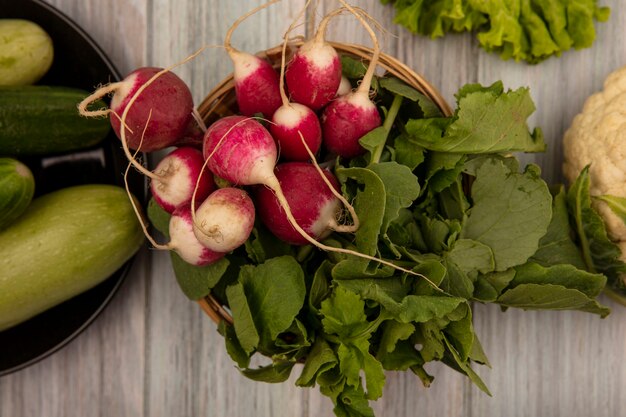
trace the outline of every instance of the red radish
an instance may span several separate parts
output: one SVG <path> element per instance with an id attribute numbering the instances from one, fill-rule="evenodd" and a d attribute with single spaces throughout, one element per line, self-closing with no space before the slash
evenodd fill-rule
<path id="1" fill-rule="evenodd" d="M 237 101 L 240 113 L 247 116 L 251 116 L 261 113 L 269 119 L 281 104 L 281 100 L 279 88 L 279 75 L 269 62 L 257 56 L 234 49 L 230 42 L 233 32 L 240 23 L 248 17 L 279 0 L 273 0 L 252 10 L 235 21 L 226 34 L 224 46 L 232 61 L 234 67 L 233 76 Z"/>
<path id="2" fill-rule="evenodd" d="M 271 134 L 278 143 L 280 147 L 280 157 L 290 161 L 305 161 L 309 159 L 309 155 L 303 145 L 298 133 L 301 132 L 309 148 L 313 154 L 317 153 L 322 143 L 322 134 L 320 122 L 316 114 L 309 108 L 301 104 L 288 102 L 283 105 L 274 113 L 270 127 Z"/>
<path id="3" fill-rule="evenodd" d="M 293 214 L 274 171 L 277 152 L 275 142 L 267 130 L 257 120 L 240 116 L 228 116 L 218 120 L 209 127 L 204 138 L 204 153 L 209 169 L 216 175 L 238 185 L 265 185 L 274 193 L 288 220 L 298 233 L 310 243 L 323 250 L 347 254 L 378 262 L 409 274 L 422 277 L 437 289 L 439 288 L 425 276 L 371 255 L 357 252 L 349 249 L 332 247 L 318 242 L 299 225 Z M 205 246 L 217 251 L 224 251 L 223 248 L 211 247 L 196 234 Z M 207 204 L 213 194 L 218 193 L 219 189 L 207 198 L 203 204 Z M 200 224 L 196 220 L 194 224 Z"/>
<path id="4" fill-rule="evenodd" d="M 229 187 L 216 190 L 206 198 L 194 214 L 193 230 L 196 237 L 201 244 L 215 252 L 230 252 L 244 243 L 248 238 L 254 226 L 255 214 L 254 204 L 246 192 L 238 188 Z"/>
<path id="5" fill-rule="evenodd" d="M 307 161 L 310 157 L 302 141 L 304 141 L 313 154 L 317 153 L 321 145 L 321 127 L 317 115 L 309 108 L 304 105 L 297 103 L 290 103 L 284 91 L 284 78 L 286 49 L 289 33 L 298 19 L 296 19 L 286 32 L 282 50 L 280 81 L 280 94 L 282 102 L 282 106 L 278 108 L 272 117 L 272 122 L 270 129 L 272 135 L 279 145 L 281 158 L 290 161 Z M 303 139 L 299 138 L 301 133 Z"/>
<path id="6" fill-rule="evenodd" d="M 149 85 L 135 100 L 125 119 L 126 125 L 126 139 L 129 148 L 148 152 L 163 149 L 176 143 L 184 134 L 192 119 L 193 103 L 192 95 L 186 84 L 174 73 L 166 72 Z M 116 86 L 115 92 L 111 101 L 111 111 L 110 118 L 111 124 L 118 137 L 121 138 L 120 125 L 120 119 L 129 101 L 141 86 L 163 69 L 146 67 L 135 70 Z M 146 121 L 151 110 L 151 122 L 145 130 L 141 149 L 139 146 Z"/>
<path id="7" fill-rule="evenodd" d="M 292 210 L 294 218 L 303 229 L 316 240 L 320 240 L 330 234 L 337 224 L 336 220 L 341 210 L 340 201 L 331 191 L 312 164 L 303 162 L 288 162 L 276 166 L 275 174 L 285 195 L 287 201 Z M 259 186 L 255 190 L 255 200 L 257 204 L 258 213 L 262 221 L 271 232 L 283 241 L 296 245 L 303 245 L 309 242 L 297 232 L 289 222 L 278 200 L 272 191 L 265 187 Z M 339 191 L 339 183 L 331 172 L 324 170 L 324 174 L 335 189 Z"/>
<path id="8" fill-rule="evenodd" d="M 376 106 L 369 98 L 369 91 L 380 53 L 379 44 L 373 31 L 364 18 L 343 0 L 340 0 L 360 21 L 367 30 L 374 41 L 374 52 L 368 68 L 357 90 L 334 100 L 325 108 L 321 118 L 324 144 L 328 151 L 347 158 L 355 157 L 366 151 L 358 142 L 361 137 L 375 128 L 380 126 L 382 122 Z"/>
<path id="9" fill-rule="evenodd" d="M 212 124 L 205 133 L 203 151 L 204 157 L 207 161 L 208 168 L 216 175 L 236 185 L 242 185 L 265 184 L 269 177 L 274 177 L 273 171 L 277 158 L 277 150 L 274 140 L 268 131 L 255 119 L 236 115 L 223 117 Z"/>
<path id="10" fill-rule="evenodd" d="M 170 240 L 168 247 L 172 248 L 183 260 L 192 265 L 199 266 L 203 266 L 211 264 L 224 257 L 226 253 L 213 251 L 202 245 L 196 237 L 193 230 L 193 222 L 191 210 L 191 206 L 187 204 L 176 209 L 172 214 L 169 224 L 169 230 Z"/>
<path id="11" fill-rule="evenodd" d="M 366 151 L 358 142 L 361 137 L 375 128 L 380 126 L 382 122 L 376 106 L 369 98 L 367 93 L 360 93 L 356 91 L 339 97 L 326 107 L 321 117 L 324 144 L 328 151 L 343 157 L 350 158 L 357 156 Z"/>
<path id="12" fill-rule="evenodd" d="M 314 38 L 304 43 L 293 56 L 286 69 L 285 78 L 291 99 L 316 111 L 320 109 L 333 99 L 340 84 L 342 72 L 340 58 L 335 48 L 324 40 L 325 33 L 327 25 L 331 18 L 342 12 L 343 7 L 327 15 L 321 22 Z"/>
<path id="13" fill-rule="evenodd" d="M 157 176 L 152 179 L 150 184 L 151 192 L 156 202 L 167 212 L 171 213 L 179 207 L 190 203 L 195 190 L 195 201 L 198 205 L 217 187 L 209 171 L 203 171 L 204 159 L 201 151 L 190 147 L 180 147 L 169 154 L 159 162 L 153 172 Z"/>

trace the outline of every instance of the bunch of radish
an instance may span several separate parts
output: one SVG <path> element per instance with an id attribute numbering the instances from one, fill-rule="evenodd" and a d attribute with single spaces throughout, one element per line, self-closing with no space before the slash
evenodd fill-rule
<path id="1" fill-rule="evenodd" d="M 286 50 L 292 25 L 284 36 L 281 68 L 275 68 L 264 58 L 233 48 L 230 41 L 233 31 L 244 19 L 279 0 L 271 0 L 237 20 L 227 33 L 224 48 L 232 60 L 238 114 L 220 118 L 206 129 L 194 109 L 189 88 L 170 69 L 139 68 L 122 81 L 103 88 L 84 101 L 81 111 L 84 115 L 108 115 L 131 163 L 151 179 L 150 189 L 155 201 L 170 214 L 169 243 L 160 245 L 152 239 L 144 225 L 144 231 L 155 248 L 175 251 L 188 263 L 198 266 L 212 264 L 247 241 L 257 218 L 277 237 L 293 245 L 311 244 L 322 250 L 346 253 L 383 263 L 406 272 L 415 274 L 381 259 L 347 249 L 331 247 L 319 242 L 334 231 L 353 233 L 359 228 L 359 221 L 352 207 L 341 194 L 338 180 L 330 170 L 321 168 L 316 159 L 352 158 L 366 152 L 358 142 L 362 136 L 381 125 L 379 110 L 370 97 L 370 87 L 379 55 L 378 42 L 362 11 L 340 0 L 343 6 L 327 15 L 320 23 L 314 37 L 302 43 L 287 61 Z M 343 12 L 352 13 L 369 32 L 375 46 L 368 70 L 355 91 L 342 73 L 340 56 L 332 45 L 324 39 L 329 20 Z M 177 147 L 163 158 L 153 171 L 149 171 L 136 160 L 136 153 L 167 149 Z M 113 91 L 110 109 L 99 112 L 86 112 L 88 101 Z M 203 133 L 201 140 L 189 136 L 192 131 Z M 218 183 L 228 185 L 218 188 L 214 178 L 219 178 Z"/>

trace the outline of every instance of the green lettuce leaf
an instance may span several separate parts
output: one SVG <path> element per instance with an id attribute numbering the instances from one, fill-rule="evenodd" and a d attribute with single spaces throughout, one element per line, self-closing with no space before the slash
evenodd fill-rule
<path id="1" fill-rule="evenodd" d="M 499 54 L 502 59 L 523 60 L 534 64 L 542 61 L 551 56 L 557 56 L 572 48 L 579 49 L 591 46 L 596 36 L 594 21 L 604 22 L 609 19 L 610 9 L 596 5 L 598 0 L 397 0 L 380 0 L 384 4 L 394 2 L 396 13 L 394 22 L 405 27 L 411 32 L 435 38 L 443 36 L 449 32 L 471 31 L 476 33 L 480 46 L 490 52 Z"/>

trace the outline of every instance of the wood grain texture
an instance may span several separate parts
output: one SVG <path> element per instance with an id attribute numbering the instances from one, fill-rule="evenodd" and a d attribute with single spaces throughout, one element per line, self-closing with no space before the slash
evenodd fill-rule
<path id="1" fill-rule="evenodd" d="M 274 385 L 251 382 L 240 375 L 226 353 L 221 336 L 196 304 L 186 299 L 178 289 L 167 254 L 145 250 L 122 289 L 100 318 L 74 342 L 44 361 L 0 380 L 0 416 L 210 416 L 315 417 L 332 415 L 332 404 L 315 389 L 301 389 L 294 386 L 298 369 L 286 383 Z M 614 311 L 606 320 L 578 312 L 528 312 L 478 305 L 474 309 L 474 325 L 493 367 L 476 368 L 495 395 L 488 397 L 451 369 L 437 364 L 426 368 L 437 378 L 428 390 L 410 373 L 388 373 L 384 397 L 373 405 L 378 416 L 515 417 L 626 417 L 623 393 L 626 389 L 626 366 L 622 363 L 626 350 L 626 308 L 603 299 Z M 451 35 L 437 41 L 415 36 L 392 23 L 394 12 L 391 6 L 382 6 L 378 0 L 356 0 L 352 3 L 365 9 L 389 31 L 380 41 L 384 51 L 401 59 L 436 86 L 452 105 L 457 88 L 468 82 L 490 83 L 502 79 L 506 88 L 529 86 L 538 110 L 531 122 L 543 128 L 549 147 L 545 154 L 521 156 L 523 161 L 539 163 L 548 182 L 562 181 L 560 137 L 578 111 L 587 96 L 600 89 L 605 75 L 626 63 L 626 43 L 622 42 L 626 13 L 619 0 L 602 0 L 614 12 L 609 23 L 598 25 L 598 39 L 592 48 L 568 53 L 537 66 L 504 61 L 481 50 L 471 35 Z M 124 73 L 139 65 L 172 65 L 203 45 L 221 45 L 226 29 L 240 14 L 260 4 L 262 0 L 108 0 L 52 0 L 54 4 L 88 30 Z M 279 43 L 284 30 L 306 1 L 287 0 L 243 23 L 233 38 L 233 45 L 248 51 L 261 50 Z M 196 103 L 232 69 L 224 51 L 218 48 L 205 51 L 198 59 L 174 70 L 191 86 Z M 365 32 L 351 16 L 341 16 L 328 30 L 328 39 L 371 44 Z M 340 5 L 337 1 L 323 0 L 316 16 Z"/>

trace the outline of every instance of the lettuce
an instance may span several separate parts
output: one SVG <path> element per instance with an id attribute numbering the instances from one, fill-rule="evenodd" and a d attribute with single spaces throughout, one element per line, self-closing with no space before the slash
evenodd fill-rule
<path id="1" fill-rule="evenodd" d="M 394 0 L 381 0 L 382 4 L 394 3 L 396 10 L 395 23 L 402 25 L 412 32 L 435 38 L 443 36 L 448 32 L 476 31 L 480 45 L 487 51 L 499 54 L 502 59 L 522 60 L 534 64 L 553 56 L 560 56 L 563 51 L 590 47 L 595 39 L 594 20 L 605 22 L 609 18 L 610 8 L 597 6 L 597 0 Z"/>

